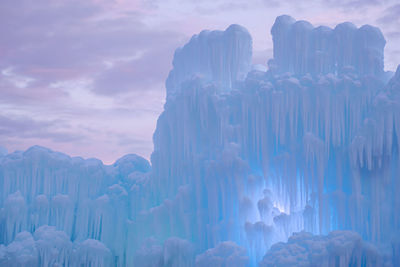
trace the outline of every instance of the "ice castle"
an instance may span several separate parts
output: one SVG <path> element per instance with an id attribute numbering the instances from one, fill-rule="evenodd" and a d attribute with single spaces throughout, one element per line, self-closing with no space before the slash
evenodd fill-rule
<path id="1" fill-rule="evenodd" d="M 110 165 L 103 165 L 100 160 L 72 157 L 37 146 L 10 154 L 0 149 L 0 266 L 194 266 L 198 267 L 213 266 L 400 266 L 400 172 L 399 168 L 400 120 L 400 68 L 394 73 L 384 71 L 384 49 L 386 41 L 378 28 L 366 25 L 359 28 L 348 22 L 337 25 L 334 29 L 322 26 L 316 27 L 305 21 L 298 21 L 286 15 L 277 18 L 271 30 L 274 45 L 273 59 L 269 60 L 266 72 L 252 66 L 252 39 L 247 29 L 233 24 L 224 31 L 205 31 L 193 36 L 187 44 L 175 52 L 172 69 L 166 81 L 167 100 L 153 137 L 154 149 L 150 163 L 136 155 L 127 155 Z"/>

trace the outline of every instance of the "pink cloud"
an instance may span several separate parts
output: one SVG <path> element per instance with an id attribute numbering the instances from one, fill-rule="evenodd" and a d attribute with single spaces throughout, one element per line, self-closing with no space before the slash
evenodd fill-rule
<path id="1" fill-rule="evenodd" d="M 149 157 L 152 150 L 152 136 L 158 115 L 162 111 L 165 94 L 164 81 L 171 67 L 172 58 L 175 48 L 184 44 L 192 35 L 204 29 L 224 29 L 232 23 L 238 23 L 248 28 L 253 37 L 255 62 L 263 64 L 271 57 L 272 42 L 269 31 L 276 16 L 288 13 L 299 19 L 307 19 L 315 25 L 322 23 L 332 26 L 343 20 L 351 20 L 362 24 L 379 22 L 390 33 L 388 41 L 388 66 L 394 66 L 400 59 L 397 47 L 399 42 L 397 24 L 393 24 L 389 18 L 391 1 L 387 1 L 383 4 L 374 0 L 364 1 L 343 0 L 339 1 L 321 0 L 302 2 L 291 0 L 284 1 L 244 0 L 233 1 L 223 0 L 184 1 L 170 0 L 133 1 L 123 0 L 113 1 L 101 0 L 81 1 L 21 0 L 5 0 L 0 2 L 0 33 L 3 38 L 0 47 L 0 72 L 11 68 L 15 76 L 13 80 L 0 74 L 0 116 L 3 120 L 0 132 L 2 142 L 9 150 L 24 149 L 32 145 L 39 144 L 74 155 L 82 155 L 86 157 L 98 157 L 109 163 L 126 153 L 136 153 Z M 18 79 L 24 82 L 24 77 L 32 80 L 18 84 Z M 301 10 L 301 17 L 295 16 Z"/>

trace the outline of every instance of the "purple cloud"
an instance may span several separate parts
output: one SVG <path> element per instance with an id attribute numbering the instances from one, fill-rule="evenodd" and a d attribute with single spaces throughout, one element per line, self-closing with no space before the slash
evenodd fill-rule
<path id="1" fill-rule="evenodd" d="M 13 1 L 3 1 L 0 5 L 0 15 L 4 21 L 9 22 L 0 24 L 0 34 L 7 37 L 0 47 L 4 52 L 0 65 L 2 69 L 12 67 L 17 74 L 24 76 L 34 76 L 42 86 L 55 81 L 73 79 L 90 76 L 95 77 L 102 77 L 101 72 L 105 71 L 105 63 L 131 57 L 138 51 L 145 50 L 149 59 L 154 49 L 158 55 L 169 55 L 158 58 L 164 68 L 168 66 L 167 62 L 171 60 L 172 55 L 171 48 L 178 46 L 179 34 L 161 29 L 150 29 L 141 22 L 143 14 L 137 13 L 123 14 L 117 17 L 102 17 L 106 11 L 103 7 L 90 2 L 73 1 L 59 2 L 44 0 L 36 2 L 17 0 L 17 3 Z M 136 68 L 148 68 L 148 64 L 142 64 Z M 137 71 L 137 78 L 143 78 L 141 71 Z M 118 84 L 109 90 L 122 91 L 115 88 Z M 101 90 L 93 90 L 104 92 L 104 85 Z"/>
<path id="2" fill-rule="evenodd" d="M 41 138 L 45 138 L 50 140 L 54 142 L 76 142 L 82 139 L 82 136 L 76 133 L 72 133 L 58 132 L 57 130 L 60 126 L 64 124 L 63 128 L 64 127 L 68 127 L 65 122 L 61 121 L 51 121 L 35 120 L 31 118 L 23 116 L 16 117 L 12 116 L 7 116 L 0 115 L 0 136 L 3 140 L 10 138 L 26 138 L 30 139 Z"/>
<path id="3" fill-rule="evenodd" d="M 390 24 L 388 25 L 398 24 L 400 21 L 400 15 L 399 17 L 400 11 L 400 4 L 396 4 L 387 8 L 384 12 L 383 16 L 378 19 L 377 22 L 383 24 Z"/>
<path id="4" fill-rule="evenodd" d="M 303 15 L 300 19 L 306 19 L 316 23 L 325 23 L 335 25 L 340 20 L 356 19 L 360 23 L 372 23 L 376 20 L 387 28 L 390 67 L 398 58 L 398 34 L 394 1 L 360 0 L 314 0 L 310 2 L 266 0 L 245 1 L 211 0 L 194 1 L 160 0 L 111 1 L 103 0 L 80 1 L 76 0 L 61 1 L 43 0 L 2 0 L 0 4 L 0 34 L 2 38 L 0 44 L 0 135 L 4 144 L 9 150 L 24 149 L 35 144 L 46 146 L 75 155 L 96 156 L 109 163 L 126 153 L 137 153 L 149 157 L 152 150 L 152 136 L 158 115 L 162 111 L 165 95 L 164 83 L 170 69 L 174 50 L 185 43 L 190 37 L 204 29 L 224 29 L 232 23 L 243 24 L 253 34 L 254 52 L 254 63 L 265 64 L 272 55 L 271 37 L 269 31 L 275 17 L 283 13 L 295 13 L 301 10 Z"/>

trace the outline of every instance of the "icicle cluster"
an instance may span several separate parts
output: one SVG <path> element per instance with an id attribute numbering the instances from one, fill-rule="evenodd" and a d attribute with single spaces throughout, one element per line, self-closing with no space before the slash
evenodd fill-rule
<path id="1" fill-rule="evenodd" d="M 229 91 L 236 82 L 244 80 L 251 67 L 252 43 L 251 37 L 247 30 L 241 26 L 237 25 L 232 25 L 224 31 L 212 31 L 204 30 L 199 34 L 192 37 L 188 44 L 176 50 L 173 61 L 173 68 L 169 74 L 166 82 L 167 98 L 175 96 L 181 89 L 181 84 L 195 76 L 200 76 L 204 79 L 218 83 L 218 87 L 220 91 Z"/>
<path id="2" fill-rule="evenodd" d="M 57 265 L 66 266 L 109 266 L 113 263 L 120 265 L 126 264 L 131 256 L 128 252 L 133 244 L 132 235 L 127 235 L 131 230 L 129 219 L 133 217 L 133 205 L 139 205 L 140 193 L 137 193 L 137 187 L 143 180 L 147 180 L 150 165 L 146 160 L 135 155 L 128 155 L 119 160 L 113 166 L 104 166 L 100 160 L 75 158 L 40 147 L 33 147 L 24 152 L 16 152 L 0 157 L 0 244 L 4 245 L 0 250 L 0 266 L 53 266 Z M 27 258 L 19 253 L 28 249 L 32 255 Z M 19 265 L 18 262 L 26 260 L 30 261 Z"/>
<path id="3" fill-rule="evenodd" d="M 369 25 L 365 25 L 358 29 L 354 24 L 348 22 L 337 25 L 334 29 L 323 26 L 315 28 L 308 22 L 304 21 L 296 21 L 292 18 L 284 15 L 277 18 L 271 30 L 274 46 L 274 57 L 275 63 L 280 71 L 287 72 L 292 72 L 296 74 L 303 75 L 308 73 L 313 74 L 341 73 L 350 68 L 361 75 L 370 75 L 378 77 L 383 76 L 384 58 L 383 50 L 386 42 L 380 30 Z"/>
<path id="4" fill-rule="evenodd" d="M 399 198 L 395 190 L 399 185 L 397 134 L 397 113 L 400 109 L 394 93 L 388 93 L 388 87 L 400 89 L 395 76 L 385 88 L 387 74 L 383 69 L 383 50 L 385 41 L 379 29 L 367 25 L 358 29 L 350 23 L 339 24 L 334 30 L 324 27 L 315 28 L 307 22 L 298 22 L 287 16 L 278 17 L 272 31 L 274 42 L 274 60 L 269 61 L 269 71 L 251 71 L 244 82 L 235 84 L 229 93 L 222 93 L 219 85 L 201 77 L 188 75 L 181 92 L 168 101 L 158 123 L 154 138 L 155 150 L 152 156 L 153 170 L 152 185 L 158 193 L 153 199 L 155 208 L 146 216 L 146 223 L 156 225 L 161 216 L 170 218 L 168 223 L 149 228 L 160 236 L 176 235 L 196 242 L 201 250 L 217 246 L 220 242 L 231 240 L 248 249 L 251 265 L 255 265 L 273 243 L 286 240 L 293 232 L 305 230 L 315 234 L 328 234 L 331 230 L 346 229 L 358 232 L 364 239 L 379 243 L 390 243 L 391 233 L 399 230 Z"/>

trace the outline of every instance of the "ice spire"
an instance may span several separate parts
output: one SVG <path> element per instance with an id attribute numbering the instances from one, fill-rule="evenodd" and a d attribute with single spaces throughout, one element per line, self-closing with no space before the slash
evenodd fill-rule
<path id="1" fill-rule="evenodd" d="M 335 74 L 351 70 L 362 76 L 371 75 L 380 78 L 384 73 L 384 68 L 383 53 L 386 42 L 381 32 L 378 28 L 368 25 L 357 28 L 354 24 L 347 22 L 338 25 L 333 29 L 322 26 L 315 28 L 309 23 L 305 21 L 297 21 L 288 15 L 284 15 L 277 18 L 271 30 L 274 46 L 274 59 L 276 64 L 281 72 L 291 72 L 297 75 L 303 75 L 309 73 L 313 75 L 332 73 Z"/>
<path id="2" fill-rule="evenodd" d="M 224 31 L 210 31 L 206 30 L 197 35 L 194 35 L 188 43 L 175 51 L 173 62 L 173 69 L 170 73 L 166 81 L 167 97 L 175 95 L 181 88 L 181 83 L 190 79 L 194 76 L 199 76 L 203 78 L 207 81 L 212 81 L 218 83 L 221 90 L 228 90 L 232 88 L 237 80 L 244 80 L 251 66 L 252 52 L 252 40 L 250 34 L 244 27 L 235 24 L 230 26 Z"/>

